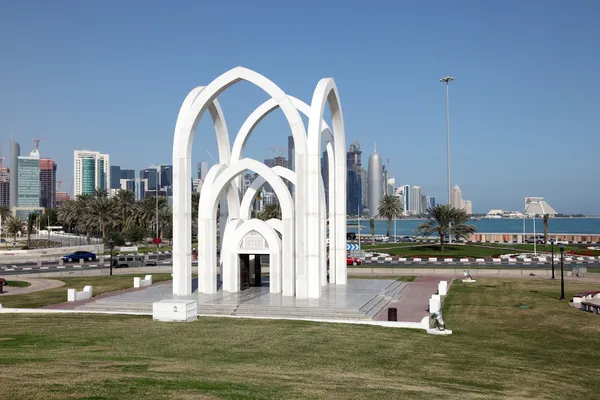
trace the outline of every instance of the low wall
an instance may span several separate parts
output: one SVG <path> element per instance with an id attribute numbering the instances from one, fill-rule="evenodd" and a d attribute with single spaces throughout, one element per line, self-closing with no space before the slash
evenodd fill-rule
<path id="1" fill-rule="evenodd" d="M 533 233 L 524 233 L 526 234 L 520 233 L 478 233 L 468 235 L 468 242 L 483 243 L 511 243 L 513 244 L 526 243 L 526 240 L 533 236 Z M 548 239 L 557 239 L 567 241 L 574 244 L 596 244 L 600 243 L 600 234 L 570 234 L 548 233 Z M 543 236 L 543 232 L 536 232 L 535 236 Z"/>
<path id="2" fill-rule="evenodd" d="M 21 263 L 43 261 L 53 261 L 63 256 L 76 251 L 87 251 L 95 253 L 100 256 L 104 251 L 104 244 L 91 244 L 93 245 L 71 246 L 40 249 L 20 250 L 0 250 L 0 264 L 7 263 Z"/>

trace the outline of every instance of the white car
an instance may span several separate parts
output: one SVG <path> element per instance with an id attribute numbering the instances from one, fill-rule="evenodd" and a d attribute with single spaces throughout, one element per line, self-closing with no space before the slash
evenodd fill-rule
<path id="1" fill-rule="evenodd" d="M 389 241 L 389 237 L 388 237 L 384 235 L 376 235 L 374 239 L 377 241 L 387 243 Z"/>
<path id="2" fill-rule="evenodd" d="M 549 239 L 548 242 L 550 244 L 558 245 L 562 244 L 565 245 L 569 244 L 569 242 L 565 240 L 552 238 L 553 239 Z"/>

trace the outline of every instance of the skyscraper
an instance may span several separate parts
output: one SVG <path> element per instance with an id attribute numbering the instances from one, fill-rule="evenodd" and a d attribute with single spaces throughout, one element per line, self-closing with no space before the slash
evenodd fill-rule
<path id="1" fill-rule="evenodd" d="M 110 189 L 119 189 L 121 188 L 120 179 L 122 179 L 121 174 L 121 170 L 120 166 L 115 165 L 111 165 L 110 168 L 110 186 L 109 184 Z"/>
<path id="2" fill-rule="evenodd" d="M 471 200 L 464 200 L 463 203 L 465 212 L 469 215 L 470 215 L 473 213 L 472 210 L 472 204 Z"/>
<path id="3" fill-rule="evenodd" d="M 38 150 L 34 149 L 29 156 L 18 156 L 18 174 L 17 181 L 18 185 L 17 190 L 18 194 L 17 205 L 19 207 L 40 207 L 41 188 L 40 185 L 40 159 Z"/>
<path id="4" fill-rule="evenodd" d="M 208 173 L 208 162 L 204 161 L 202 161 L 198 163 L 198 174 L 197 178 L 204 181 L 205 180 Z"/>
<path id="5" fill-rule="evenodd" d="M 15 140 L 11 140 L 10 153 L 10 171 L 9 173 L 10 181 L 9 185 L 10 189 L 9 197 L 9 201 L 11 209 L 18 206 L 18 158 L 20 155 L 20 146 Z"/>
<path id="6" fill-rule="evenodd" d="M 383 175 L 382 160 L 379 154 L 375 150 L 369 158 L 368 165 L 368 207 L 370 211 L 370 215 L 373 217 L 378 215 L 378 209 L 380 201 L 383 195 L 384 186 L 383 181 Z"/>
<path id="7" fill-rule="evenodd" d="M 48 209 L 52 209 L 56 208 L 56 176 L 57 164 L 52 159 L 46 158 L 42 158 L 40 161 L 40 195 L 41 197 L 40 206 Z"/>
<path id="8" fill-rule="evenodd" d="M 410 200 L 411 194 L 411 186 L 406 184 L 400 187 L 400 194 L 402 198 L 403 207 L 404 215 L 409 215 L 412 209 L 411 206 L 412 205 Z"/>
<path id="9" fill-rule="evenodd" d="M 462 196 L 462 192 L 458 185 L 454 185 L 454 186 L 451 191 L 451 194 L 450 205 L 455 208 L 462 209 L 464 208 L 463 200 Z"/>
<path id="10" fill-rule="evenodd" d="M 96 151 L 82 150 L 74 150 L 74 195 L 77 196 L 83 194 L 93 194 L 96 189 L 103 190 L 108 190 L 111 182 L 110 167 L 110 159 L 108 154 L 102 154 Z"/>
<path id="11" fill-rule="evenodd" d="M 0 206 L 10 206 L 10 169 L 6 167 L 0 167 Z"/>
<path id="12" fill-rule="evenodd" d="M 419 186 L 413 186 L 411 190 L 410 203 L 411 211 L 415 214 L 419 214 L 423 213 L 422 194 L 422 188 Z"/>
<path id="13" fill-rule="evenodd" d="M 347 213 L 351 215 L 358 215 L 360 209 L 363 204 L 363 200 L 362 196 L 363 192 L 362 188 L 363 184 L 362 163 L 362 151 L 358 141 L 354 141 L 349 147 L 349 150 L 346 155 L 347 159 Z"/>
<path id="14" fill-rule="evenodd" d="M 428 198 L 428 207 L 433 208 L 436 206 L 436 198 L 435 196 L 431 196 L 429 197 Z"/>

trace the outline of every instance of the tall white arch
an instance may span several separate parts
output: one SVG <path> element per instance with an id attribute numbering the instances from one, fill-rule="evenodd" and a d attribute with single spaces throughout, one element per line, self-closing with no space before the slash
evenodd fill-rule
<path id="1" fill-rule="evenodd" d="M 345 152 L 345 137 L 342 112 L 336 85 L 332 78 L 325 78 L 320 80 L 314 92 L 311 103 L 308 127 L 306 169 L 306 181 L 307 187 L 317 187 L 320 176 L 320 147 L 323 128 L 322 124 L 325 104 L 328 102 L 332 123 L 334 142 L 335 164 L 335 178 L 333 183 L 334 197 L 334 214 L 335 233 L 333 239 L 330 243 L 330 253 L 336 253 L 334 266 L 337 284 L 346 284 L 346 265 L 345 261 L 346 245 L 346 204 L 344 195 L 346 190 L 346 160 L 339 156 Z M 314 241 L 308 241 L 306 252 L 307 265 L 309 266 L 308 277 L 308 297 L 319 297 L 320 288 L 318 285 L 319 261 L 320 256 L 318 243 Z M 322 206 L 317 198 L 307 198 L 306 209 L 307 219 L 306 223 L 307 237 L 319 237 L 319 210 Z"/>
<path id="2" fill-rule="evenodd" d="M 203 293 L 215 293 L 217 289 L 216 282 L 216 230 L 214 219 L 220 194 L 237 176 L 247 170 L 251 170 L 264 177 L 274 190 L 281 204 L 283 229 L 282 236 L 282 256 L 284 268 L 284 275 L 294 276 L 294 204 L 286 184 L 271 168 L 255 160 L 245 158 L 228 166 L 220 165 L 213 166 L 209 171 L 207 178 L 209 185 L 204 186 L 200 196 L 198 218 L 198 228 L 199 236 L 204 235 L 207 240 L 199 240 L 198 247 L 198 259 L 199 291 Z M 283 286 L 283 295 L 294 295 L 294 282 L 285 280 Z M 236 272 L 233 265 L 224 266 L 224 277 L 232 276 Z"/>
<path id="3" fill-rule="evenodd" d="M 250 219 L 251 217 L 252 204 L 258 192 L 267 182 L 262 176 L 258 176 L 247 189 L 241 201 L 240 211 L 242 218 Z M 275 166 L 270 168 L 281 177 L 296 186 L 296 174 L 290 169 L 280 166 Z"/>
<path id="4" fill-rule="evenodd" d="M 174 134 L 173 155 L 174 204 L 173 211 L 173 239 L 176 244 L 173 251 L 174 273 L 173 292 L 177 295 L 184 295 L 191 294 L 191 258 L 191 254 L 188 248 L 191 241 L 191 188 L 188 181 L 191 175 L 191 155 L 193 139 L 196 127 L 206 109 L 211 107 L 220 93 L 241 80 L 250 82 L 261 88 L 274 99 L 282 110 L 290 126 L 295 144 L 295 158 L 296 172 L 300 172 L 298 179 L 299 187 L 304 187 L 304 178 L 303 173 L 305 166 L 306 142 L 306 131 L 297 109 L 293 105 L 288 97 L 280 88 L 267 78 L 251 70 L 241 67 L 236 67 L 218 77 L 207 86 L 202 89 L 192 91 L 185 99 L 179 113 Z M 296 251 L 302 254 L 304 250 L 304 203 L 306 195 L 305 191 L 297 191 L 296 198 L 300 201 L 295 209 L 300 239 Z M 217 109 L 216 116 L 215 129 L 219 130 L 226 125 L 221 114 Z M 230 159 L 221 159 L 220 153 L 220 163 L 228 164 Z M 218 142 L 223 135 L 217 132 Z M 230 213 L 230 218 L 239 217 Z M 302 267 L 299 273 L 304 273 Z"/>

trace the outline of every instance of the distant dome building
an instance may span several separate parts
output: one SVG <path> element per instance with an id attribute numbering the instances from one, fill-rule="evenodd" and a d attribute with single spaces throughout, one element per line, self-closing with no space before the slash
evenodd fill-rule
<path id="1" fill-rule="evenodd" d="M 374 217 L 378 215 L 378 211 L 380 201 L 383 196 L 384 187 L 383 184 L 383 169 L 381 156 L 377 153 L 375 148 L 374 152 L 370 156 L 368 162 L 368 207 L 371 212 L 371 217 Z"/>

